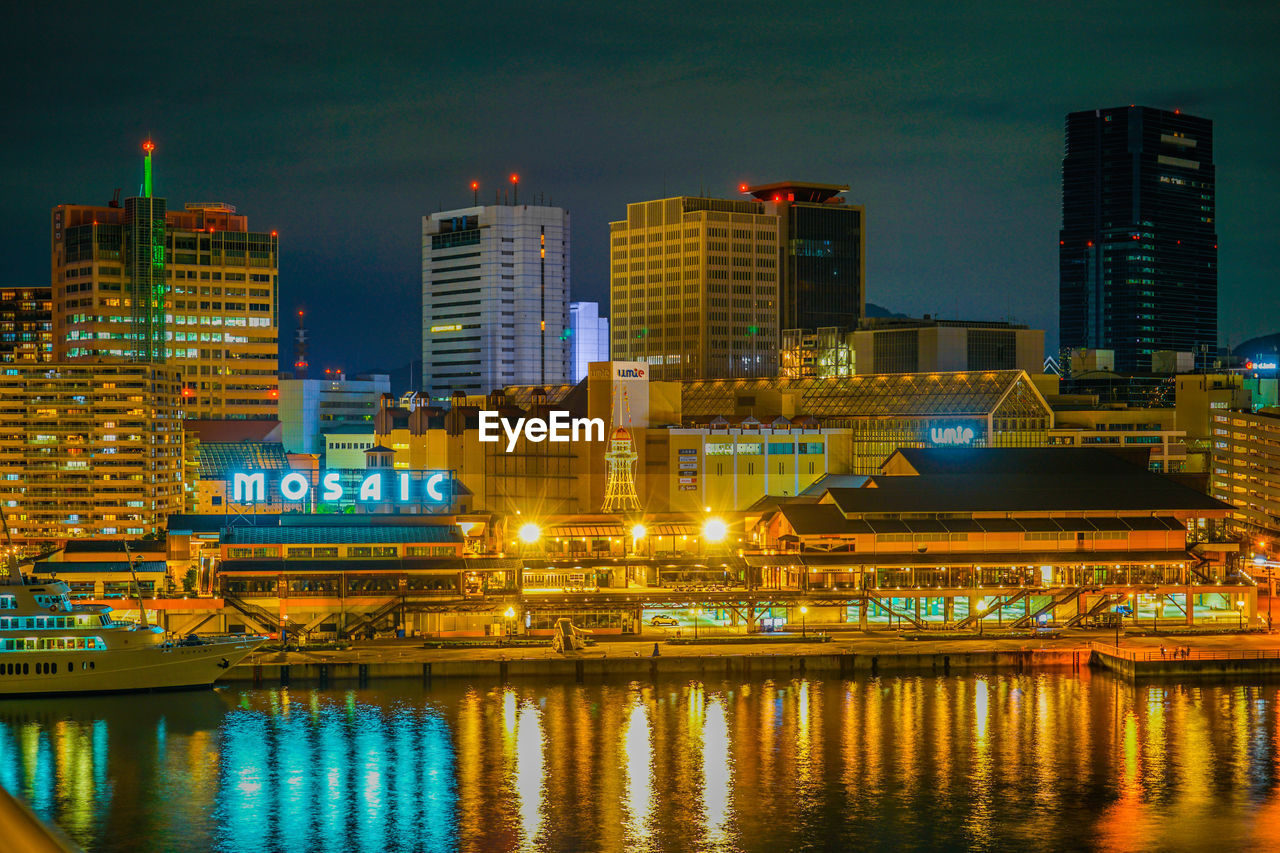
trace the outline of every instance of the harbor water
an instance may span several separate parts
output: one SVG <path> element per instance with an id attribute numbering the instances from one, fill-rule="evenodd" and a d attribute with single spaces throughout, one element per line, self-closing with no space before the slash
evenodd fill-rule
<path id="1" fill-rule="evenodd" d="M 1280 683 L 1193 685 L 1133 683 L 1088 670 L 1023 674 L 713 682 L 686 680 L 603 683 L 513 681 L 507 685 L 389 681 L 369 687 L 224 688 L 206 692 L 3 701 L 0 705 L 0 783 L 88 851 L 426 851 L 1143 850 L 1267 850 L 1280 848 Z"/>

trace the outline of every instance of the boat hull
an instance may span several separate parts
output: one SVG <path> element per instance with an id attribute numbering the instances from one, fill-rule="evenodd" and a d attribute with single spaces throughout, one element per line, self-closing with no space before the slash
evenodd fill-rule
<path id="1" fill-rule="evenodd" d="M 0 655 L 0 697 L 65 694 L 70 693 L 99 693 L 207 688 L 261 643 L 262 638 L 212 642 L 202 645 L 158 645 L 150 647 L 89 651 L 47 651 Z M 28 667 L 26 672 L 11 672 L 24 664 Z"/>

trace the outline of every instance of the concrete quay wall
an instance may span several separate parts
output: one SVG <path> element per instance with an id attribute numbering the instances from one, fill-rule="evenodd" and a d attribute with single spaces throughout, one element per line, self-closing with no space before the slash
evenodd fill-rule
<path id="1" fill-rule="evenodd" d="M 1101 650 L 1094 650 L 1091 655 L 1091 663 L 1130 679 L 1159 678 L 1176 679 L 1228 678 L 1244 676 L 1280 676 L 1280 658 L 1203 658 L 1140 660 L 1113 655 Z"/>
<path id="2" fill-rule="evenodd" d="M 568 657 L 451 659 L 419 662 L 337 661 L 330 663 L 242 663 L 232 668 L 221 681 L 264 685 L 350 681 L 365 682 L 407 678 L 416 679 L 455 678 L 494 682 L 527 678 L 585 680 L 624 679 L 653 680 L 667 676 L 707 679 L 793 678 L 807 675 L 837 677 L 885 675 L 944 675 L 953 672 L 1014 671 L 1049 668 L 1078 668 L 1088 664 L 1089 651 L 1081 649 L 1049 649 L 1045 650 L 1020 650 L 954 651 L 931 653 L 730 654 L 647 657 Z"/>

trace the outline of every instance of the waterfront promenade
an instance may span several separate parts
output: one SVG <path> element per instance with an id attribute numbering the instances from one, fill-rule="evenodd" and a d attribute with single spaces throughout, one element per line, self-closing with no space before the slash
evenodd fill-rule
<path id="1" fill-rule="evenodd" d="M 660 639 L 606 639 L 580 652 L 561 654 L 546 645 L 459 645 L 441 648 L 425 648 L 422 640 L 390 640 L 359 643 L 348 649 L 309 649 L 254 654 L 229 672 L 225 680 L 270 684 L 305 680 L 457 677 L 502 679 L 524 677 L 654 677 L 667 674 L 721 674 L 727 677 L 825 672 L 846 675 L 887 672 L 928 674 L 964 670 L 1088 666 L 1095 654 L 1105 654 L 1115 639 L 1111 632 L 1081 630 L 1053 638 L 1022 639 L 993 637 L 958 640 L 910 640 L 893 637 L 840 634 L 827 642 L 796 636 L 749 642 L 668 643 Z M 1127 675 L 1189 675 L 1214 669 L 1207 661 L 1255 660 L 1269 664 L 1241 664 L 1234 672 L 1280 672 L 1280 636 L 1265 633 L 1193 636 L 1146 636 L 1121 639 L 1119 658 L 1132 652 L 1144 665 L 1109 667 Z M 1176 667 L 1174 648 L 1190 650 Z M 659 655 L 652 656 L 656 641 Z"/>

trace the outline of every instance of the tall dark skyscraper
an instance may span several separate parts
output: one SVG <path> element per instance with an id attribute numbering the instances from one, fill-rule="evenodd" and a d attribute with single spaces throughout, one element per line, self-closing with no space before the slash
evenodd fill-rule
<path id="1" fill-rule="evenodd" d="M 1148 107 L 1131 106 L 1071 113 L 1066 119 L 1066 149 L 1063 165 L 1063 220 L 1060 235 L 1060 342 L 1063 349 L 1087 347 L 1114 350 L 1117 372 L 1149 372 L 1154 350 L 1194 351 L 1200 366 L 1217 348 L 1217 249 L 1212 121 Z"/>
<path id="2" fill-rule="evenodd" d="M 848 204 L 839 196 L 850 188 L 846 185 L 832 185 L 789 181 L 745 188 L 747 192 L 764 202 L 764 209 L 779 216 L 781 276 L 779 282 L 779 328 L 812 330 L 822 327 L 837 327 L 843 330 L 854 330 L 865 315 L 865 211 L 862 206 Z"/>

